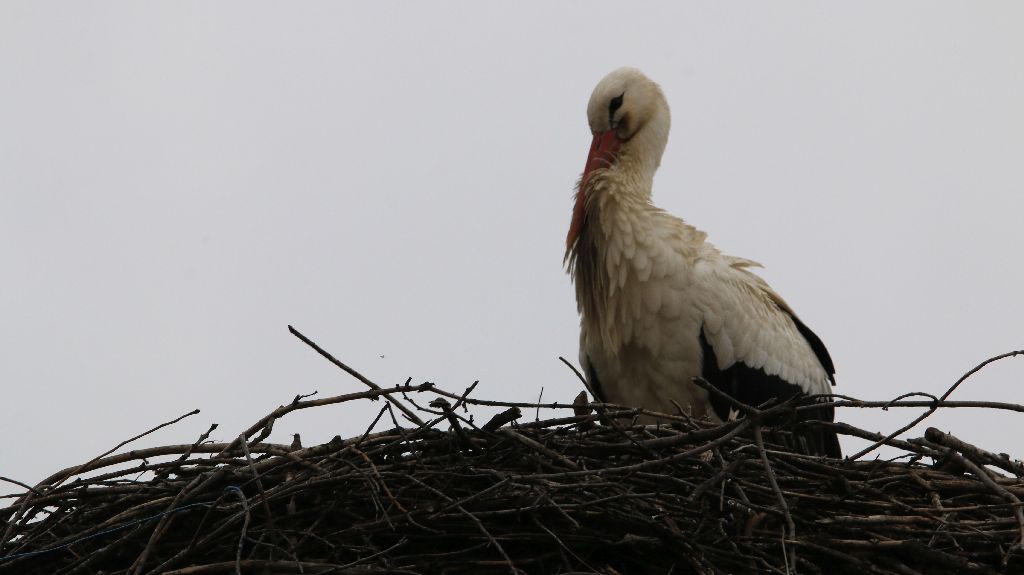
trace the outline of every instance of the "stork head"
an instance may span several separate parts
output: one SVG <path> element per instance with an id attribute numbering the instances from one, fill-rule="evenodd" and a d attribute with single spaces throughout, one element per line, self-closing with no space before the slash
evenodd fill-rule
<path id="1" fill-rule="evenodd" d="M 611 72 L 598 83 L 590 98 L 587 109 L 588 121 L 593 137 L 585 167 L 576 196 L 576 203 L 567 243 L 571 248 L 582 229 L 585 214 L 587 186 L 599 170 L 626 171 L 630 180 L 639 184 L 638 192 L 649 195 L 654 173 L 659 165 L 667 142 L 670 125 L 670 111 L 666 100 L 659 86 L 635 68 L 624 67 Z"/>
<path id="2" fill-rule="evenodd" d="M 670 120 L 669 108 L 661 88 L 636 68 L 623 67 L 611 72 L 600 81 L 592 93 L 587 108 L 588 121 L 592 132 L 596 136 L 611 138 L 626 150 L 630 148 L 645 148 L 635 151 L 644 153 L 657 165 L 667 142 Z"/>

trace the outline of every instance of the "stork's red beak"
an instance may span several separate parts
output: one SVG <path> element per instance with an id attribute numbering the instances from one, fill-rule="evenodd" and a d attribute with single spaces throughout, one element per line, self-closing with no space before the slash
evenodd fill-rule
<path id="1" fill-rule="evenodd" d="M 589 177 L 592 171 L 610 166 L 613 162 L 621 144 L 613 129 L 605 132 L 595 134 L 590 148 L 580 184 L 576 196 L 572 220 L 567 239 L 567 247 L 571 248 L 577 239 L 582 229 L 585 217 L 585 196 Z"/>

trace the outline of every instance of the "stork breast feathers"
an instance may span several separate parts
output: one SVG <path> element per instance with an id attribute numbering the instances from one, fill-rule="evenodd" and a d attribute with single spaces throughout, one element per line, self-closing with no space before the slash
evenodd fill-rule
<path id="1" fill-rule="evenodd" d="M 793 321 L 791 310 L 764 280 L 749 270 L 760 265 L 750 260 L 723 255 L 705 239 L 707 235 L 646 202 L 632 201 L 632 196 L 606 193 L 604 184 L 591 193 L 595 206 L 585 234 L 602 249 L 592 271 L 606 278 L 607 293 L 591 293 L 586 285 L 577 285 L 579 297 L 603 297 L 589 308 L 601 313 L 583 314 L 584 331 L 589 324 L 610 356 L 615 356 L 624 344 L 639 344 L 654 353 L 662 353 L 680 341 L 697 338 L 702 328 L 715 352 L 719 369 L 725 369 L 738 361 L 797 385 L 807 393 L 829 393 L 829 375 Z"/>

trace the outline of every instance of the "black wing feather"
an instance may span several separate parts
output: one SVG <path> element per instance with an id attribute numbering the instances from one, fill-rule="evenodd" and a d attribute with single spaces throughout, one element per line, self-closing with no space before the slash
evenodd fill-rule
<path id="1" fill-rule="evenodd" d="M 787 311 L 787 315 L 793 320 L 798 331 L 803 336 L 810 346 L 812 350 L 827 373 L 833 386 L 835 385 L 835 368 L 831 357 L 822 340 L 798 318 Z"/>

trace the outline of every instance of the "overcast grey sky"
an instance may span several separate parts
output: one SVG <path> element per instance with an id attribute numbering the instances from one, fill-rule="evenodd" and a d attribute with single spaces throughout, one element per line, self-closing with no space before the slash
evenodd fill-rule
<path id="1" fill-rule="evenodd" d="M 938 393 L 986 356 L 1024 347 L 1021 252 L 1024 241 L 1024 3 L 620 3 L 495 3 L 35 2 L 0 3 L 0 382 L 1 475 L 29 482 L 93 456 L 146 428 L 197 407 L 201 413 L 141 444 L 190 442 L 213 421 L 222 425 L 213 437 L 226 440 L 298 393 L 334 394 L 363 389 L 287 333 L 289 322 L 381 385 L 429 380 L 457 390 L 480 379 L 477 396 L 521 400 L 572 400 L 580 385 L 556 357 L 576 358 L 578 326 L 572 290 L 561 263 L 573 192 L 590 140 L 584 109 L 594 84 L 615 66 L 635 65 L 662 84 L 673 110 L 673 132 L 655 187 L 655 202 L 704 230 L 723 251 L 765 263 L 763 274 L 826 342 L 838 366 L 838 392 L 882 400 L 912 390 Z M 936 415 L 927 422 L 1018 457 L 1024 416 L 960 411 Z M 369 403 L 290 416 L 275 427 L 274 441 L 301 431 L 307 444 L 361 432 L 377 409 Z M 1024 360 L 1016 358 L 982 371 L 956 397 L 1024 402 Z M 870 429 L 892 430 L 914 414 L 840 411 L 839 418 Z"/>

